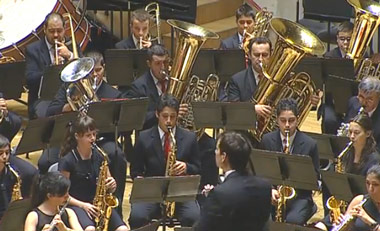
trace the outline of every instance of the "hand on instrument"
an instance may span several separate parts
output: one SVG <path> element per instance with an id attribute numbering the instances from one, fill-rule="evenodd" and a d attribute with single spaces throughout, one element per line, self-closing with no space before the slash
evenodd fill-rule
<path id="1" fill-rule="evenodd" d="M 271 194 L 272 204 L 277 204 L 278 200 L 280 197 L 279 193 L 277 189 L 272 189 Z"/>
<path id="2" fill-rule="evenodd" d="M 188 104 L 180 104 L 179 109 L 178 117 L 181 118 L 185 117 L 187 114 L 189 110 L 188 108 Z"/>
<path id="3" fill-rule="evenodd" d="M 210 191 L 214 189 L 214 186 L 209 184 L 208 184 L 204 186 L 204 188 L 201 193 L 206 197 L 207 197 Z"/>
<path id="4" fill-rule="evenodd" d="M 58 45 L 57 50 L 58 48 L 58 55 L 66 59 L 66 60 L 70 60 L 72 57 L 72 53 L 63 42 L 56 41 L 57 45 Z"/>
<path id="5" fill-rule="evenodd" d="M 115 192 L 117 185 L 115 179 L 112 177 L 107 177 L 106 182 L 106 187 L 108 191 L 112 193 Z"/>
<path id="6" fill-rule="evenodd" d="M 0 98 L 0 110 L 3 111 L 5 118 L 8 114 L 7 103 L 5 99 L 4 98 Z"/>
<path id="7" fill-rule="evenodd" d="M 72 110 L 71 106 L 69 106 L 71 105 L 67 103 L 63 106 L 62 111 L 63 112 L 71 112 Z"/>
<path id="8" fill-rule="evenodd" d="M 142 48 L 147 48 L 151 47 L 152 43 L 150 40 L 142 40 L 141 42 Z"/>
<path id="9" fill-rule="evenodd" d="M 180 175 L 184 175 L 186 173 L 187 167 L 186 163 L 181 161 L 178 161 L 178 159 L 174 165 L 173 169 L 174 175 L 178 176 Z"/>
<path id="10" fill-rule="evenodd" d="M 96 208 L 93 204 L 89 203 L 82 203 L 84 204 L 80 207 L 85 210 L 91 219 L 92 219 L 98 216 L 99 214 L 99 210 L 98 212 L 97 206 Z"/>
<path id="11" fill-rule="evenodd" d="M 45 224 L 42 230 L 42 231 L 46 231 L 51 229 L 51 227 L 55 225 L 55 226 L 58 230 L 59 231 L 66 231 L 67 229 L 67 228 L 61 219 L 61 218 L 58 213 L 56 216 L 55 214 L 55 216 L 50 224 Z"/>
<path id="12" fill-rule="evenodd" d="M 311 99 L 311 105 L 315 107 L 318 106 L 319 102 L 320 102 L 323 95 L 323 91 L 317 90 L 316 94 L 314 94 L 312 95 L 310 101 Z"/>
<path id="13" fill-rule="evenodd" d="M 270 106 L 266 105 L 257 105 L 259 104 L 255 105 L 255 111 L 257 115 L 265 118 L 266 119 L 270 118 L 272 112 L 272 108 Z"/>
<path id="14" fill-rule="evenodd" d="M 376 223 L 376 221 L 368 215 L 368 213 L 363 209 L 362 205 L 356 205 L 352 210 L 351 215 L 355 216 L 362 220 L 362 221 L 368 225 L 370 225 L 374 223 Z"/>

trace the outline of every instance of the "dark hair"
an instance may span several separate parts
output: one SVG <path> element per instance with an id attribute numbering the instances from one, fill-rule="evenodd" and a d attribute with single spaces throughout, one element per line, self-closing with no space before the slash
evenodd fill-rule
<path id="1" fill-rule="evenodd" d="M 85 57 L 89 57 L 93 59 L 95 64 L 99 64 L 103 66 L 105 64 L 103 55 L 99 51 L 93 50 L 86 52 L 84 54 Z"/>
<path id="2" fill-rule="evenodd" d="M 146 20 L 150 20 L 151 17 L 149 13 L 143 9 L 138 9 L 134 11 L 133 11 L 131 15 L 131 22 L 130 20 L 131 24 L 132 24 L 132 23 L 135 19 L 140 22 L 145 22 Z"/>
<path id="3" fill-rule="evenodd" d="M 285 99 L 281 99 L 278 104 L 276 110 L 276 115 L 278 116 L 280 115 L 282 111 L 286 111 L 288 110 L 292 111 L 295 116 L 298 117 L 299 113 L 297 102 L 295 99 L 291 98 L 283 98 Z"/>
<path id="4" fill-rule="evenodd" d="M 241 134 L 233 131 L 228 131 L 230 132 L 225 132 L 221 134 L 218 138 L 220 151 L 226 153 L 231 167 L 233 169 L 240 172 L 245 172 L 251 151 L 251 148 L 248 140 Z"/>
<path id="5" fill-rule="evenodd" d="M 337 35 L 336 33 L 337 37 L 339 33 L 342 32 L 351 32 L 353 31 L 353 27 L 354 27 L 353 23 L 352 23 L 348 21 L 343 21 L 345 22 L 340 23 L 337 28 Z"/>
<path id="6" fill-rule="evenodd" d="M 68 191 L 70 187 L 70 180 L 61 173 L 57 171 L 48 172 L 44 175 L 37 175 L 34 180 L 32 195 L 31 202 L 32 200 L 32 208 L 36 208 L 46 200 L 49 192 L 52 196 L 56 196 L 60 197 L 65 195 Z"/>
<path id="7" fill-rule="evenodd" d="M 266 37 L 256 37 L 250 40 L 248 45 L 249 49 L 249 53 L 251 53 L 253 44 L 269 44 L 270 53 L 271 53 L 272 45 L 271 41 Z"/>
<path id="8" fill-rule="evenodd" d="M 159 44 L 154 44 L 156 45 L 153 45 L 147 49 L 148 60 L 151 61 L 153 59 L 153 55 L 159 56 L 163 56 L 168 55 L 168 51 L 167 50 L 163 45 Z"/>
<path id="9" fill-rule="evenodd" d="M 62 156 L 66 155 L 69 151 L 77 146 L 77 142 L 75 138 L 75 133 L 82 135 L 86 132 L 96 130 L 96 124 L 94 120 L 90 117 L 86 115 L 78 117 L 78 119 L 71 124 L 69 124 L 65 137 L 65 141 L 61 148 L 60 155 L 61 156 Z"/>
<path id="10" fill-rule="evenodd" d="M 173 95 L 169 94 L 162 94 L 159 101 L 156 109 L 157 113 L 159 113 L 166 107 L 173 108 L 178 114 L 179 108 L 179 103 L 178 101 Z"/>
<path id="11" fill-rule="evenodd" d="M 378 164 L 371 166 L 367 172 L 366 176 L 371 175 L 369 174 L 374 174 L 378 181 L 379 180 L 380 182 L 380 165 Z"/>
<path id="12" fill-rule="evenodd" d="M 8 146 L 9 149 L 10 147 L 10 143 L 8 139 L 9 138 L 7 138 L 4 136 L 0 134 L 0 148 L 4 148 Z"/>
<path id="13" fill-rule="evenodd" d="M 364 147 L 362 151 L 362 155 L 360 156 L 359 165 L 359 169 L 362 169 L 367 162 L 370 154 L 374 152 L 376 152 L 376 142 L 373 136 L 372 131 L 373 130 L 371 118 L 365 113 L 361 113 L 350 120 L 350 122 L 354 122 L 358 124 L 365 132 L 371 132 L 371 134 L 366 140 L 365 146 Z M 354 152 L 350 151 L 343 160 L 344 168 L 345 168 L 345 172 L 349 172 L 347 173 L 353 172 L 354 158 Z"/>
<path id="14" fill-rule="evenodd" d="M 236 19 L 236 21 L 238 21 L 240 17 L 244 16 L 251 17 L 254 19 L 255 19 L 255 13 L 251 6 L 246 3 L 242 4 L 236 11 L 236 15 L 235 13 Z"/>
<path id="15" fill-rule="evenodd" d="M 59 18 L 61 21 L 64 28 L 65 24 L 65 21 L 62 15 L 58 13 L 54 12 L 53 12 L 49 14 L 48 14 L 45 19 L 44 24 L 44 25 L 46 29 L 51 19 L 52 20 L 54 18 Z"/>

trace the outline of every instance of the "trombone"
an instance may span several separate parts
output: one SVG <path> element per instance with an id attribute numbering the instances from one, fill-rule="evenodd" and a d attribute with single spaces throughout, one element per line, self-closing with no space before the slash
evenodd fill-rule
<path id="1" fill-rule="evenodd" d="M 79 58 L 79 56 L 76 44 L 75 33 L 73 25 L 73 21 L 72 17 L 70 13 L 66 13 L 61 16 L 64 18 L 68 18 L 70 28 L 71 38 L 73 58 L 74 60 Z M 59 50 L 58 43 L 59 41 L 57 40 L 54 41 L 55 55 L 55 65 L 60 65 L 59 55 L 58 48 Z M 62 42 L 64 42 L 63 40 Z"/>
<path id="2" fill-rule="evenodd" d="M 160 8 L 158 3 L 157 2 L 153 2 L 146 5 L 145 10 L 146 11 L 151 15 L 154 22 L 155 22 L 155 26 L 150 27 L 149 31 L 151 31 L 151 28 L 156 27 L 156 36 L 155 38 L 151 38 L 150 34 L 147 39 L 147 41 L 157 40 L 157 44 L 161 44 L 161 32 L 160 28 L 161 24 L 160 19 Z M 141 48 L 142 42 L 143 37 L 140 37 L 140 41 L 139 43 Z"/>

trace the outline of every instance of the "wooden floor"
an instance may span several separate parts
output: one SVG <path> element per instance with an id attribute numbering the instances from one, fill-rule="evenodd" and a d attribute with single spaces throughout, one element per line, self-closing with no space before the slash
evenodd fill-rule
<path id="1" fill-rule="evenodd" d="M 316 112 L 312 110 L 303 124 L 300 128 L 303 131 L 305 131 L 317 133 L 321 133 L 320 125 L 320 121 L 317 121 L 316 116 Z M 10 99 L 7 103 L 10 110 L 15 112 L 24 117 L 23 128 L 26 126 L 27 120 L 26 121 L 27 115 L 27 107 L 23 104 Z M 132 181 L 128 178 L 125 190 L 125 194 L 123 204 L 123 212 L 124 220 L 127 224 L 130 210 L 129 198 L 132 186 Z M 321 194 L 317 192 L 314 195 L 314 200 L 318 206 L 318 211 L 309 221 L 313 221 L 320 220 L 323 216 L 323 212 L 322 199 Z M 26 159 L 35 165 L 36 165 L 38 159 L 42 151 L 37 151 L 30 154 L 30 159 Z M 16 147 L 20 140 L 22 135 L 22 131 L 20 131 L 12 141 L 12 147 Z M 26 101 L 26 94 L 22 94 L 22 100 Z M 24 155 L 19 156 L 25 159 Z"/>

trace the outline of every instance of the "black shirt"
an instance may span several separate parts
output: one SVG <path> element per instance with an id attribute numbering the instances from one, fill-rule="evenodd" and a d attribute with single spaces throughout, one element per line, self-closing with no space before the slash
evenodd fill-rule
<path id="1" fill-rule="evenodd" d="M 32 210 L 35 211 L 37 213 L 38 217 L 38 221 L 36 229 L 36 231 L 42 231 L 43 227 L 47 224 L 50 224 L 52 221 L 55 215 L 51 216 L 46 214 L 39 209 L 37 208 L 36 208 Z M 61 219 L 66 226 L 67 227 L 71 227 L 69 223 L 68 212 L 67 214 L 66 208 L 61 217 Z M 55 231 L 58 229 L 56 228 L 53 230 Z"/>

